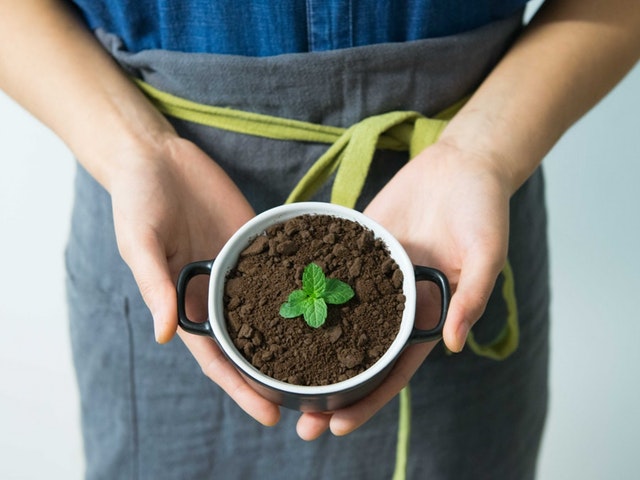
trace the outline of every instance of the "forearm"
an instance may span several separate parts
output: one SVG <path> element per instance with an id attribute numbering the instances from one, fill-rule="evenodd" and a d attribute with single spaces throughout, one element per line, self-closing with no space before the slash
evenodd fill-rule
<path id="1" fill-rule="evenodd" d="M 442 141 L 490 160 L 491 164 L 507 181 L 509 190 L 513 192 L 524 182 L 563 133 L 610 90 L 628 71 L 640 57 L 640 9 L 637 0 L 614 0 L 607 2 L 596 0 L 548 0 L 517 42 L 480 87 L 442 135 Z"/>
<path id="2" fill-rule="evenodd" d="M 82 23 L 64 2 L 52 0 L 0 0 L 0 87 L 34 115 L 58 134 L 95 178 L 108 188 L 114 174 L 120 170 L 119 161 L 127 157 L 129 162 L 137 155 L 122 155 L 154 144 L 159 147 L 173 131 L 170 125 L 150 104 L 109 56 Z"/>

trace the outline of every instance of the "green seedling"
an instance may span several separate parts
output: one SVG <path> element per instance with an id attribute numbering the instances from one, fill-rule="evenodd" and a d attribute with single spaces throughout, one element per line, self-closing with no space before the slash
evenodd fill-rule
<path id="1" fill-rule="evenodd" d="M 354 292 L 348 284 L 333 278 L 326 278 L 321 268 L 316 263 L 310 263 L 304 270 L 302 280 L 303 288 L 292 292 L 285 303 L 280 307 L 280 315 L 285 318 L 294 318 L 302 315 L 309 326 L 317 328 L 324 324 L 327 316 L 327 304 L 342 304 L 354 297 Z"/>

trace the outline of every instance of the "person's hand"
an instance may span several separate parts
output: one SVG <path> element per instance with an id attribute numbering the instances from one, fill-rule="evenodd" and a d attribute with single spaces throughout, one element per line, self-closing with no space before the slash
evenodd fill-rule
<path id="1" fill-rule="evenodd" d="M 439 143 L 427 149 L 406 165 L 378 194 L 363 212 L 387 228 L 404 246 L 414 264 L 438 268 L 446 274 L 451 284 L 453 294 L 443 334 L 445 344 L 452 352 L 459 352 L 463 347 L 469 330 L 483 312 L 498 275 L 505 264 L 507 250 L 509 201 L 512 190 L 505 177 L 490 158 L 459 150 L 451 144 Z M 296 429 L 303 439 L 313 440 L 329 428 L 336 435 L 345 435 L 358 428 L 368 420 L 404 387 L 435 345 L 431 343 L 411 346 L 403 353 L 382 385 L 364 399 L 349 407 L 330 413 L 308 413 L 301 416 Z M 425 329 L 433 326 L 441 304 L 430 288 L 420 288 L 418 292 L 416 326 Z"/>
<path id="2" fill-rule="evenodd" d="M 214 258 L 225 242 L 242 225 L 255 215 L 252 208 L 231 180 L 214 161 L 192 143 L 176 137 L 171 136 L 151 151 L 127 151 L 127 169 L 119 172 L 109 183 L 109 190 L 112 198 L 115 229 L 120 253 L 132 271 L 143 297 L 153 316 L 156 338 L 161 344 L 169 341 L 177 330 L 177 300 L 175 281 L 181 268 L 189 262 Z M 181 332 L 181 337 L 207 376 L 221 387 L 249 414 L 262 424 L 273 425 L 279 420 L 279 408 L 256 393 L 225 358 L 211 339 Z M 189 317 L 196 321 L 206 320 L 206 288 L 200 278 L 190 283 L 187 307 Z"/>

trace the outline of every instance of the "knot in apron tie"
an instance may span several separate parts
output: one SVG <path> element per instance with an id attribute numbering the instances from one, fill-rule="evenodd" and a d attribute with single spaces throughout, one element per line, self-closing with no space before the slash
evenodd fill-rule
<path id="1" fill-rule="evenodd" d="M 340 136 L 303 177 L 287 199 L 287 203 L 309 200 L 322 185 L 328 181 L 332 174 L 336 172 L 331 195 L 331 202 L 354 209 L 366 180 L 376 149 L 402 151 L 408 151 L 410 159 L 435 141 L 448 122 L 444 120 L 427 118 L 416 112 L 406 111 L 394 111 L 366 118 L 345 130 Z"/>

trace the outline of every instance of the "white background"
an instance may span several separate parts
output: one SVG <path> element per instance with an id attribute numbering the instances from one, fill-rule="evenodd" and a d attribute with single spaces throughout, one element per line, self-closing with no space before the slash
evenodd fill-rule
<path id="1" fill-rule="evenodd" d="M 637 462 L 640 439 L 640 317 L 637 304 L 640 297 L 640 88 L 640 66 L 636 69 L 602 102 L 566 134 L 546 159 L 553 287 L 551 377 L 551 405 L 539 468 L 539 479 L 638 479 Z M 63 286 L 64 276 L 63 250 L 69 222 L 74 164 L 70 153 L 55 136 L 0 92 L 0 325 L 0 479 L 80 479 L 83 471 L 78 398 L 72 370 Z"/>

